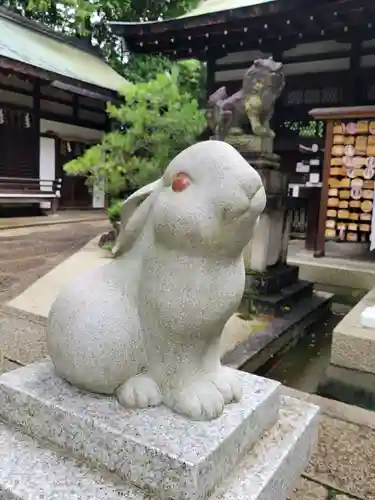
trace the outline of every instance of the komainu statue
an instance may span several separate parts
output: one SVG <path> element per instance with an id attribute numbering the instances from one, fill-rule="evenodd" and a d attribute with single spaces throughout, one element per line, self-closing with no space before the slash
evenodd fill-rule
<path id="1" fill-rule="evenodd" d="M 224 86 L 219 89 L 209 98 L 206 114 L 207 121 L 214 134 L 214 139 L 225 140 L 229 133 L 243 134 L 243 126 L 250 122 L 253 135 L 274 138 L 275 134 L 270 127 L 270 121 L 273 115 L 275 102 L 281 94 L 285 84 L 285 79 L 282 63 L 273 61 L 272 57 L 268 59 L 257 59 L 245 74 L 241 90 L 229 97 Z"/>
<path id="2" fill-rule="evenodd" d="M 235 371 L 221 365 L 219 344 L 224 326 L 240 304 L 245 284 L 245 272 L 242 251 L 251 239 L 258 219 L 265 207 L 266 197 L 261 177 L 231 145 L 220 141 L 205 141 L 186 149 L 171 162 L 160 179 L 131 195 L 123 204 L 121 228 L 114 250 L 115 258 L 108 263 L 83 274 L 61 291 L 51 309 L 47 325 L 47 345 L 57 373 L 67 381 L 86 391 L 116 396 L 120 404 L 127 408 L 143 408 L 163 404 L 175 411 L 192 419 L 207 420 L 220 417 L 225 405 L 240 400 L 243 389 Z"/>

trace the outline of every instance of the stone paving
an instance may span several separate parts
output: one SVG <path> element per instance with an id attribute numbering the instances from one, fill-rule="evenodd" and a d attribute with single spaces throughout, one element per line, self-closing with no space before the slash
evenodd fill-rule
<path id="1" fill-rule="evenodd" d="M 108 221 L 100 221 L 86 222 L 70 224 L 56 225 L 46 227 L 26 228 L 0 231 L 0 304 L 18 295 L 35 281 L 79 249 L 91 239 L 108 227 Z"/>
<path id="2" fill-rule="evenodd" d="M 44 339 L 45 319 L 8 307 L 5 303 L 21 293 L 36 280 L 79 249 L 98 234 L 105 231 L 107 227 L 107 222 L 84 222 L 76 224 L 0 231 L 0 372 L 12 370 L 19 366 L 44 358 L 46 354 Z M 309 466 L 300 480 L 289 500 L 375 500 L 375 420 L 370 412 L 288 389 L 284 389 L 287 394 L 319 404 L 322 408 L 320 435 L 318 446 Z"/>
<path id="3" fill-rule="evenodd" d="M 88 221 L 78 223 L 40 227 L 5 230 L 0 231 L 0 359 L 2 371 L 7 371 L 15 367 L 15 362 L 22 365 L 42 359 L 46 356 L 45 339 L 45 320 L 36 316 L 25 314 L 12 308 L 8 308 L 5 303 L 21 293 L 34 282 L 78 250 L 98 234 L 105 231 L 108 227 L 108 221 Z"/>

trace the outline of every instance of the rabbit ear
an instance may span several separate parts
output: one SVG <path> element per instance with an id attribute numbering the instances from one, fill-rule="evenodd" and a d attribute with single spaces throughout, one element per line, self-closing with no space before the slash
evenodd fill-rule
<path id="1" fill-rule="evenodd" d="M 121 228 L 114 247 L 111 253 L 116 257 L 128 251 L 132 246 L 139 236 L 146 223 L 147 218 L 152 206 L 154 196 L 151 196 L 157 189 L 161 187 L 163 183 L 162 179 L 158 179 L 158 180 L 141 188 L 125 200 L 122 206 L 121 215 Z"/>

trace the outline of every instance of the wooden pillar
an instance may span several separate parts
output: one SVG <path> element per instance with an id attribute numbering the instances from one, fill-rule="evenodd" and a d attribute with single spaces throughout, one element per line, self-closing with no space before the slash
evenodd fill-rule
<path id="1" fill-rule="evenodd" d="M 75 124 L 79 119 L 79 98 L 77 94 L 73 94 L 73 99 L 72 103 L 73 107 L 73 118 Z"/>
<path id="2" fill-rule="evenodd" d="M 34 82 L 33 95 L 33 122 L 34 142 L 35 152 L 34 161 L 36 165 L 36 169 L 38 173 L 37 175 L 38 179 L 40 175 L 40 141 L 41 127 L 40 123 L 41 117 L 41 108 L 40 104 L 41 98 L 41 87 L 40 80 L 36 79 Z"/>
<path id="3" fill-rule="evenodd" d="M 325 144 L 322 185 L 319 207 L 318 229 L 315 246 L 314 257 L 323 257 L 325 253 L 325 229 L 327 214 L 328 195 L 331 157 L 331 149 L 333 141 L 333 129 L 334 123 L 333 119 L 329 119 L 326 123 Z"/>
<path id="4" fill-rule="evenodd" d="M 350 54 L 350 69 L 348 72 L 348 76 L 347 81 L 345 87 L 345 93 L 344 100 L 346 105 L 355 106 L 360 104 L 360 68 L 361 56 L 362 40 L 353 40 L 351 45 Z"/>
<path id="5" fill-rule="evenodd" d="M 213 93 L 215 84 L 216 59 L 215 55 L 211 53 L 209 53 L 207 59 L 207 70 L 206 95 L 206 99 L 207 101 L 212 93 Z"/>
<path id="6" fill-rule="evenodd" d="M 312 251 L 315 250 L 316 241 L 319 216 L 319 209 L 321 194 L 321 188 L 309 188 L 309 195 L 307 199 L 306 208 L 306 214 L 307 218 L 306 227 L 306 231 L 305 246 L 306 250 Z"/>

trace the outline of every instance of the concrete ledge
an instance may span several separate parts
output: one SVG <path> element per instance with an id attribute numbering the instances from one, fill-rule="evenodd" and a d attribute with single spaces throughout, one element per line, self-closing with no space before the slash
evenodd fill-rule
<path id="1" fill-rule="evenodd" d="M 369 373 L 375 374 L 375 330 L 367 328 L 361 327 L 360 317 L 363 310 L 369 306 L 375 305 L 375 287 L 343 318 L 343 319 L 335 328 L 333 334 L 331 357 L 331 364 L 336 366 Z"/>
<path id="2" fill-rule="evenodd" d="M 80 250 L 71 256 L 35 282 L 21 294 L 6 304 L 8 306 L 26 313 L 30 313 L 38 317 L 47 318 L 51 307 L 62 287 L 64 286 L 77 276 L 94 267 L 104 265 L 110 262 L 110 253 L 97 247 L 100 235 L 92 240 Z"/>
<path id="3" fill-rule="evenodd" d="M 104 221 L 108 220 L 107 214 L 103 211 L 93 212 L 86 212 L 81 211 L 74 213 L 67 213 L 61 212 L 55 215 L 44 216 L 4 218 L 0 220 L 0 231 L 5 230 L 21 228 L 55 225 L 62 224 L 70 224 L 84 222 L 89 222 Z"/>
<path id="4" fill-rule="evenodd" d="M 290 388 L 291 387 L 282 386 L 281 391 L 282 395 L 295 399 L 311 403 L 319 407 L 322 414 L 348 423 L 369 428 L 375 431 L 375 424 L 374 413 L 370 410 L 331 399 L 329 399 L 320 395 L 310 394 Z"/>
<path id="5" fill-rule="evenodd" d="M 319 386 L 318 393 L 322 396 L 339 400 L 351 405 L 355 405 L 367 409 L 375 410 L 375 375 L 373 374 L 336 366 L 330 365 L 326 372 L 326 380 Z M 373 413 L 371 413 L 373 421 L 374 420 Z"/>
<path id="6" fill-rule="evenodd" d="M 364 262 L 352 260 L 326 257 L 318 258 L 314 258 L 312 254 L 304 255 L 288 255 L 288 264 L 299 266 L 299 278 L 303 280 L 311 281 L 315 283 L 330 285 L 334 284 L 341 287 L 353 288 L 369 290 L 373 288 L 375 281 L 375 265 L 371 262 Z"/>

